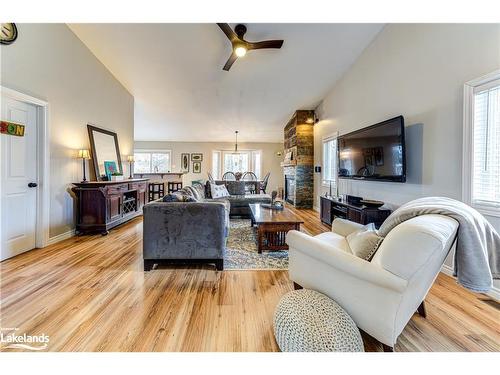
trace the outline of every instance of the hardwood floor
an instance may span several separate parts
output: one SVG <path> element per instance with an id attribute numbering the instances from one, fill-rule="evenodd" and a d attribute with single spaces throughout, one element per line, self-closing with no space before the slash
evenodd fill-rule
<path id="1" fill-rule="evenodd" d="M 50 338 L 48 351 L 278 351 L 272 328 L 273 312 L 280 297 L 293 288 L 286 271 L 230 271 L 216 272 L 213 266 L 200 266 L 163 268 L 144 273 L 142 269 L 142 219 L 138 218 L 112 231 L 107 237 L 95 236 L 75 237 L 45 248 L 32 251 L 0 263 L 0 315 L 2 327 L 19 327 L 17 334 L 47 334 Z M 500 311 L 491 303 L 484 302 L 485 296 L 475 295 L 456 285 L 453 279 L 445 275 L 440 275 L 427 298 L 427 320 L 415 314 L 398 341 L 395 351 L 500 351 Z M 314 234 L 330 230 L 318 220 L 318 214 L 311 210 L 301 210 L 297 213 L 305 220 L 304 231 Z M 369 337 L 364 337 L 366 351 L 382 351 L 382 346 Z"/>

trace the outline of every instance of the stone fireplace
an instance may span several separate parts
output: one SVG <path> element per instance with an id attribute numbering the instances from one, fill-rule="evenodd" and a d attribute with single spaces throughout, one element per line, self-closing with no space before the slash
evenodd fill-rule
<path id="1" fill-rule="evenodd" d="M 285 185 L 284 197 L 285 201 L 293 205 L 295 205 L 295 176 L 287 175 L 285 175 Z"/>
<path id="2" fill-rule="evenodd" d="M 285 155 L 291 155 L 291 158 L 287 158 L 282 164 L 284 176 L 284 183 L 285 189 L 284 196 L 284 200 L 298 208 L 313 208 L 313 193 L 314 186 L 313 177 L 314 143 L 314 135 L 313 131 L 315 115 L 313 110 L 297 110 L 284 129 L 284 148 Z"/>

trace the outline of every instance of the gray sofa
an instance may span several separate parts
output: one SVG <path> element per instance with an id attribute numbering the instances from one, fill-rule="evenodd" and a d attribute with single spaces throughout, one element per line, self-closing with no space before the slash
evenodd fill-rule
<path id="1" fill-rule="evenodd" d="M 230 216 L 235 217 L 250 218 L 251 214 L 249 208 L 249 204 L 254 203 L 271 203 L 271 196 L 268 194 L 247 194 L 245 191 L 245 185 L 239 181 L 216 181 L 218 185 L 224 184 L 231 196 L 224 198 L 230 202 Z M 206 183 L 205 191 L 206 195 L 210 196 L 210 182 Z"/>
<path id="2" fill-rule="evenodd" d="M 143 209 L 143 248 L 144 270 L 149 272 L 155 264 L 205 262 L 215 264 L 218 270 L 223 270 L 223 260 L 227 238 L 229 234 L 229 216 L 244 216 L 249 215 L 248 204 L 252 202 L 270 202 L 270 196 L 257 193 L 254 197 L 246 195 L 233 195 L 229 197 L 218 199 L 212 199 L 206 195 L 203 185 L 185 187 L 179 192 L 166 196 L 162 199 L 146 204 Z M 168 201 L 173 197 L 179 201 Z"/>

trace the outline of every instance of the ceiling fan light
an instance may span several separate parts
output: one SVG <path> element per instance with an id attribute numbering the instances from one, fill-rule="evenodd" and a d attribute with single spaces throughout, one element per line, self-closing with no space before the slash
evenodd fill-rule
<path id="1" fill-rule="evenodd" d="M 247 50 L 246 48 L 242 46 L 239 46 L 234 49 L 235 54 L 239 57 L 244 57 L 246 54 Z"/>

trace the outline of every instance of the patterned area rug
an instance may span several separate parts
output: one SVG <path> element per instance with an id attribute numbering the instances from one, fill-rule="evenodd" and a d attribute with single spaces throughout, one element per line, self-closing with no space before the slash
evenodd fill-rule
<path id="1" fill-rule="evenodd" d="M 257 250 L 256 233 L 256 228 L 250 227 L 250 220 L 240 219 L 231 219 L 230 224 L 230 234 L 228 239 L 224 261 L 224 270 L 265 270 L 288 269 L 288 251 L 264 251 L 260 255 Z"/>

